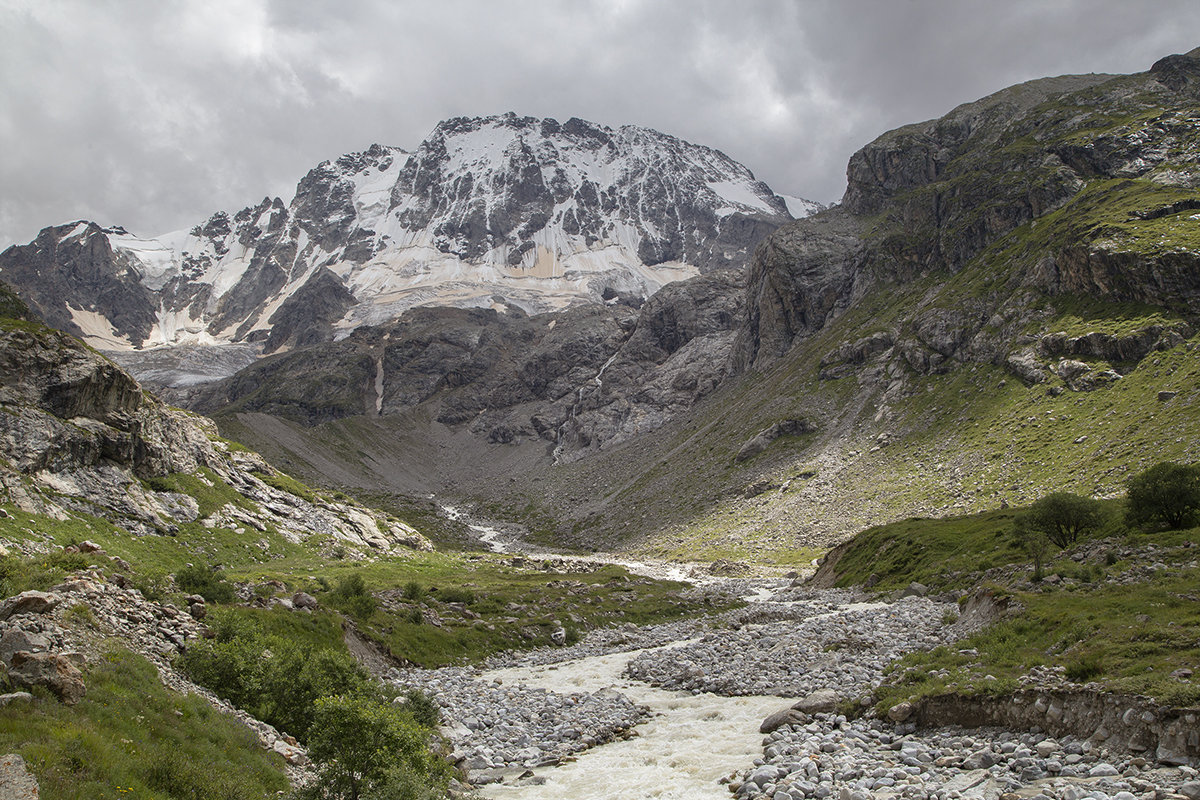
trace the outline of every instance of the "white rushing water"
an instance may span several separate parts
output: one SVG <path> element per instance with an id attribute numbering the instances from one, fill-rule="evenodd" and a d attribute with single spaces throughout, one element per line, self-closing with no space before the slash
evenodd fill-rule
<path id="1" fill-rule="evenodd" d="M 463 512 L 455 507 L 447 505 L 440 505 L 441 509 L 446 516 L 452 520 L 465 522 L 467 526 L 490 551 L 498 553 L 505 553 L 510 552 L 510 544 L 500 539 L 503 535 L 501 531 L 495 527 L 470 523 L 465 520 Z"/>
<path id="2" fill-rule="evenodd" d="M 660 800 L 728 800 L 730 792 L 719 780 L 751 765 L 754 758 L 762 756 L 762 735 L 757 731 L 762 720 L 790 703 L 778 697 L 734 697 L 665 691 L 622 677 L 626 663 L 638 655 L 638 651 L 586 658 L 556 665 L 498 670 L 484 674 L 484 680 L 498 679 L 507 684 L 519 683 L 565 693 L 612 688 L 652 710 L 652 718 L 635 729 L 638 736 L 590 749 L 568 764 L 535 770 L 535 780 L 545 780 L 539 785 L 533 782 L 515 785 L 495 784 L 482 788 L 481 795 L 488 798 L 519 798 L 523 800 L 604 800 L 608 798 L 656 798 Z"/>

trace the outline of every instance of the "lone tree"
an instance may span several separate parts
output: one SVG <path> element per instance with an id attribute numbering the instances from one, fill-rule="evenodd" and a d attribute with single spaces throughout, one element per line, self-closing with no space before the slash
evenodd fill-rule
<path id="1" fill-rule="evenodd" d="M 395 705 L 369 697 L 340 695 L 316 700 L 313 724 L 309 732 L 309 754 L 319 769 L 317 780 L 295 794 L 302 800 L 409 800 L 438 794 L 438 789 L 444 789 L 449 773 L 447 765 L 430 752 L 428 744 L 433 732 L 416 722 L 412 715 Z"/>
<path id="2" fill-rule="evenodd" d="M 1043 574 L 1043 565 L 1046 555 L 1050 552 L 1051 543 L 1043 530 L 1032 527 L 1028 521 L 1028 514 L 1018 516 L 1014 521 L 1014 536 L 1029 556 L 1033 559 L 1034 567 L 1033 582 L 1041 582 Z"/>
<path id="3" fill-rule="evenodd" d="M 1061 548 L 1069 547 L 1082 535 L 1093 532 L 1103 524 L 1104 518 L 1100 503 L 1093 499 L 1061 492 L 1048 495 L 1036 501 L 1024 515 L 1018 519 L 1018 534 L 1024 526 L 1027 531 L 1041 533 L 1052 543 Z"/>
<path id="4" fill-rule="evenodd" d="M 1131 478 L 1127 485 L 1128 506 L 1126 520 L 1132 524 L 1159 522 L 1171 529 L 1182 528 L 1194 522 L 1200 509 L 1200 465 L 1169 462 L 1160 462 Z"/>

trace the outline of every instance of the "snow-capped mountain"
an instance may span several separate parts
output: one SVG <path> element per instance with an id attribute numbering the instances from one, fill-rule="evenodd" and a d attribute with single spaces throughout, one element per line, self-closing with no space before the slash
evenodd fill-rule
<path id="1" fill-rule="evenodd" d="M 560 308 L 582 299 L 651 294 L 668 282 L 723 268 L 740 267 L 758 239 L 782 223 L 819 208 L 808 201 L 779 197 L 746 168 L 717 151 L 634 125 L 613 129 L 576 119 L 564 123 L 509 114 L 485 118 L 457 118 L 442 122 L 414 152 L 379 145 L 320 164 L 302 179 L 290 204 L 276 197 L 234 213 L 219 212 L 192 229 L 147 240 L 86 221 L 44 229 L 33 243 L 0 253 L 0 278 L 14 285 L 49 323 L 77 332 L 105 349 L 132 349 L 164 345 L 263 342 L 265 353 L 337 337 L 360 325 L 383 322 L 416 305 L 518 307 L 530 313 Z"/>

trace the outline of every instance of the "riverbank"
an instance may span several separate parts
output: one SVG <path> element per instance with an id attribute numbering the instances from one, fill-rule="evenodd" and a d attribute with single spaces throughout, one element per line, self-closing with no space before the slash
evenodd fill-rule
<path id="1" fill-rule="evenodd" d="M 477 669 L 409 670 L 392 674 L 402 685 L 423 687 L 441 702 L 455 759 L 484 797 L 533 799 L 569 797 L 740 798 L 744 800 L 867 800 L 870 796 L 941 800 L 1041 797 L 1047 800 L 1164 800 L 1192 787 L 1197 771 L 1185 765 L 1168 766 L 1076 736 L 1051 737 L 1040 731 L 945 728 L 921 730 L 900 710 L 893 719 L 849 719 L 840 712 L 883 684 L 889 665 L 904 653 L 952 644 L 981 625 L 976 617 L 959 617 L 957 605 L 914 596 L 883 602 L 846 590 L 813 590 L 780 581 L 737 582 L 736 591 L 759 599 L 746 608 L 664 625 L 597 630 L 575 646 L 506 654 Z"/>

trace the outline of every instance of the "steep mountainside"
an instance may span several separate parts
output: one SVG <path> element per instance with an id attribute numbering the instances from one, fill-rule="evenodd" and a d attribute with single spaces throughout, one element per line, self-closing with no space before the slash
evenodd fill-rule
<path id="1" fill-rule="evenodd" d="M 787 203 L 745 168 L 719 152 L 635 125 L 612 129 L 575 119 L 562 122 L 509 115 L 444 121 L 413 153 L 380 145 L 318 165 L 301 180 L 290 203 L 271 198 L 233 214 L 221 212 L 191 230 L 144 241 L 122 229 L 81 222 L 45 228 L 33 242 L 0 253 L 0 277 L 12 284 L 48 324 L 81 336 L 97 347 L 124 350 L 162 345 L 256 343 L 267 353 L 330 340 L 361 325 L 386 323 L 411 306 L 430 305 L 549 311 L 582 300 L 648 296 L 667 283 L 697 274 L 742 267 L 755 243 L 790 217 Z M 797 213 L 811 212 L 817 206 L 792 200 Z M 178 385 L 213 375 L 211 370 L 175 381 Z"/>
<path id="2" fill-rule="evenodd" d="M 852 157 L 843 205 L 782 227 L 759 247 L 746 276 L 745 309 L 722 328 L 728 364 L 695 405 L 636 438 L 589 444 L 591 456 L 568 463 L 574 420 L 610 414 L 636 419 L 643 396 L 636 390 L 617 403 L 602 404 L 616 381 L 618 360 L 596 371 L 612 343 L 589 356 L 558 390 L 572 404 L 566 424 L 543 438 L 491 436 L 489 409 L 474 406 L 460 419 L 444 416 L 445 400 L 477 380 L 469 370 L 446 373 L 432 395 L 390 415 L 348 418 L 311 428 L 249 415 L 225 415 L 222 424 L 303 470 L 374 490 L 439 491 L 475 500 L 481 510 L 582 545 L 640 544 L 672 555 L 776 553 L 785 558 L 878 521 L 1027 502 L 1056 487 L 1102 496 L 1119 492 L 1126 475 L 1156 460 L 1200 458 L 1200 368 L 1194 347 L 1200 287 L 1200 117 L 1200 51 L 1161 59 L 1149 72 L 1126 76 L 1071 76 L 1033 81 L 960 107 L 943 118 L 886 133 Z M 679 307 L 646 304 L 620 352 L 641 353 L 639 329 L 658 344 L 703 341 L 712 328 L 681 326 Z M 707 355 L 669 378 L 671 388 L 706 385 Z M 711 326 L 718 303 L 686 281 L 676 290 L 697 293 L 694 318 Z M 252 400 L 230 411 L 269 411 L 300 419 L 291 400 L 273 407 Z M 419 475 L 389 468 L 409 460 L 422 465 Z"/>
<path id="3" fill-rule="evenodd" d="M 87 528 L 95 518 L 139 536 L 174 536 L 184 529 L 200 543 L 222 531 L 250 544 L 247 528 L 266 553 L 272 541 L 307 541 L 316 546 L 343 546 L 389 551 L 396 546 L 429 548 L 425 538 L 399 520 L 349 504 L 328 501 L 297 488 L 258 456 L 220 440 L 210 420 L 169 407 L 144 391 L 127 373 L 73 337 L 31 320 L 25 310 L 3 289 L 0 304 L 0 503 L 11 504 L 20 512 Z"/>
<path id="4" fill-rule="evenodd" d="M 481 445 L 520 445 L 543 448 L 554 463 L 563 463 L 654 429 L 710 392 L 731 372 L 735 327 L 741 311 L 742 280 L 735 272 L 720 272 L 668 285 L 637 309 L 624 302 L 585 305 L 531 317 L 514 307 L 503 314 L 491 309 L 414 309 L 390 325 L 362 328 L 344 340 L 265 359 L 229 379 L 173 396 L 200 411 L 267 412 L 308 426 L 363 414 L 379 418 L 418 410 L 436 424 L 461 428 Z"/>

